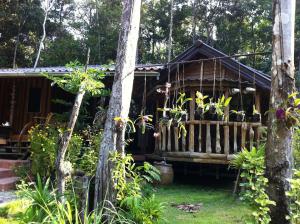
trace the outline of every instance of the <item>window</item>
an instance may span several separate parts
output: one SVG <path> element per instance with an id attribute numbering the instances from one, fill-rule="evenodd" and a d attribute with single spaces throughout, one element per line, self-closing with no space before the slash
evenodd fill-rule
<path id="1" fill-rule="evenodd" d="M 28 112 L 31 112 L 36 113 L 40 112 L 41 102 L 41 88 L 30 88 L 29 93 L 28 108 Z"/>

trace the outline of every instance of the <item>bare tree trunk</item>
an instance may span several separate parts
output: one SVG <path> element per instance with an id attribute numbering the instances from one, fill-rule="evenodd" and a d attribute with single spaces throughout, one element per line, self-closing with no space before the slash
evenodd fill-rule
<path id="1" fill-rule="evenodd" d="M 172 61 L 171 60 L 172 52 L 172 39 L 173 33 L 172 35 L 173 31 L 173 0 L 171 0 L 170 3 L 170 17 L 169 32 L 168 48 L 168 62 Z"/>
<path id="2" fill-rule="evenodd" d="M 194 44 L 196 41 L 196 0 L 193 0 L 192 7 L 192 38 Z"/>
<path id="3" fill-rule="evenodd" d="M 65 180 L 66 176 L 70 175 L 70 172 L 65 165 L 65 155 L 70 142 L 75 125 L 79 114 L 80 109 L 85 93 L 85 86 L 81 85 L 78 92 L 73 106 L 72 111 L 67 128 L 62 135 L 59 142 L 59 148 L 57 157 L 56 162 L 57 178 L 57 182 L 58 192 L 62 197 L 62 201 L 63 199 L 63 195 L 65 191 Z M 88 49 L 87 58 L 85 69 L 85 73 L 87 70 L 87 66 L 89 62 L 89 59 L 90 49 Z"/>
<path id="4" fill-rule="evenodd" d="M 55 0 L 46 0 L 46 5 L 44 11 L 45 15 L 44 13 L 44 19 L 42 27 L 43 27 L 43 34 L 41 39 L 40 42 L 36 58 L 34 65 L 34 70 L 37 66 L 40 58 L 40 54 L 42 49 L 44 45 L 44 41 L 46 37 L 46 23 L 48 16 L 49 11 L 50 11 L 53 6 L 55 2 Z"/>
<path id="5" fill-rule="evenodd" d="M 266 150 L 266 176 L 269 180 L 268 192 L 270 199 L 276 202 L 276 206 L 272 206 L 270 214 L 272 219 L 271 223 L 280 224 L 291 223 L 285 218 L 289 213 L 289 201 L 285 193 L 290 187 L 288 179 L 292 177 L 292 167 L 293 163 L 292 158 L 292 144 L 293 128 L 288 127 L 285 121 L 278 121 L 274 111 L 270 110 L 268 120 L 268 134 Z M 274 108 L 276 110 L 287 98 L 290 93 L 294 91 L 295 87 L 294 74 L 294 34 L 295 12 L 295 0 L 286 1 L 284 0 L 273 0 L 273 42 L 272 65 L 272 79 L 270 101 L 270 108 Z"/>
<path id="6" fill-rule="evenodd" d="M 114 196 L 111 173 L 112 165 L 108 160 L 110 151 L 119 150 L 124 152 L 124 136 L 126 123 L 121 127 L 117 127 L 114 120 L 115 117 L 120 117 L 124 119 L 128 117 L 130 105 L 133 84 L 135 65 L 136 51 L 139 32 L 140 16 L 141 0 L 122 0 L 123 7 L 120 36 L 119 37 L 118 50 L 115 74 L 109 106 L 101 145 L 99 153 L 99 157 L 95 180 L 95 187 L 94 208 L 97 208 L 97 205 L 105 200 L 113 201 Z"/>

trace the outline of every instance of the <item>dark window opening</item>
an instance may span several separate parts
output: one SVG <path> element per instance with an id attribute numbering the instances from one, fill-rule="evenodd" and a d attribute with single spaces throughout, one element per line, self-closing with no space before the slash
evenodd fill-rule
<path id="1" fill-rule="evenodd" d="M 28 112 L 31 112 L 36 113 L 40 112 L 41 102 L 41 88 L 30 88 L 29 93 L 28 110 Z"/>

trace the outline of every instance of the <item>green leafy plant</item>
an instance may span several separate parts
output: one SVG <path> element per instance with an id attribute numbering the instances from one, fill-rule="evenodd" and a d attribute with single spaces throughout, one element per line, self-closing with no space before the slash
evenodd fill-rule
<path id="1" fill-rule="evenodd" d="M 278 121 L 285 122 L 287 127 L 293 127 L 299 126 L 300 122 L 300 98 L 296 97 L 300 94 L 298 92 L 294 92 L 289 95 L 288 96 L 286 100 L 275 110 L 275 114 Z"/>
<path id="2" fill-rule="evenodd" d="M 271 219 L 269 213 L 270 209 L 269 207 L 275 205 L 275 202 L 270 200 L 266 192 L 266 188 L 268 183 L 268 179 L 264 177 L 265 170 L 264 153 L 264 146 L 261 146 L 258 148 L 253 147 L 249 152 L 247 149 L 244 149 L 234 157 L 229 166 L 239 169 L 241 169 L 241 173 L 240 177 L 245 180 L 239 185 L 244 188 L 244 191 L 242 192 L 241 199 L 246 201 L 250 203 L 254 210 L 252 214 L 254 218 L 255 223 L 262 224 L 266 224 L 270 223 Z"/>
<path id="3" fill-rule="evenodd" d="M 233 97 L 228 97 L 226 98 L 223 94 L 222 97 L 218 98 L 217 102 L 213 102 L 213 99 L 210 99 L 210 103 L 206 105 L 206 109 L 208 112 L 209 110 L 211 114 L 217 114 L 218 118 L 220 119 L 224 119 L 224 112 L 225 110 L 229 105 L 232 98 Z"/>
<path id="4" fill-rule="evenodd" d="M 143 134 L 145 134 L 147 128 L 148 129 L 154 129 L 153 125 L 152 124 L 153 119 L 153 115 L 146 115 L 140 114 L 136 120 L 133 122 L 136 124 L 140 127 L 142 135 Z"/>
<path id="5" fill-rule="evenodd" d="M 132 220 L 136 223 L 142 223 L 151 224 L 156 222 L 162 219 L 162 215 L 163 205 L 155 200 L 155 196 L 151 193 L 149 191 L 145 191 L 153 180 L 160 180 L 160 175 L 158 170 L 149 163 L 145 162 L 143 166 L 135 166 L 133 159 L 131 155 L 123 155 L 116 152 L 111 154 L 110 161 L 113 162 L 114 166 L 113 174 L 114 186 L 117 192 L 117 199 L 122 209 L 120 214 L 124 214 L 128 219 Z"/>
<path id="6" fill-rule="evenodd" d="M 245 111 L 241 110 L 242 111 L 233 110 L 229 111 L 233 114 L 235 114 L 236 118 L 235 117 L 236 121 L 244 121 L 245 119 L 245 115 L 246 117 Z"/>
<path id="7" fill-rule="evenodd" d="M 208 95 L 204 95 L 200 92 L 198 91 L 197 90 L 196 95 L 195 101 L 197 105 L 197 108 L 201 108 L 202 109 L 206 108 L 207 104 L 206 102 L 205 104 L 205 99 L 209 98 L 208 97 Z"/>
<path id="8" fill-rule="evenodd" d="M 288 218 L 287 219 L 291 221 L 291 223 L 296 224 L 300 223 L 300 170 L 294 170 L 294 174 L 292 179 L 290 180 L 289 181 L 291 185 L 291 189 L 285 194 L 291 199 L 290 211 L 290 215 L 286 217 Z"/>

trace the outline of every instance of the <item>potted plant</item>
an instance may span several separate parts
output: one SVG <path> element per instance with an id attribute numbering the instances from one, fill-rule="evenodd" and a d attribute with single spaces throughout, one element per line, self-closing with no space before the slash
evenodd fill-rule
<path id="1" fill-rule="evenodd" d="M 206 112 L 207 104 L 206 102 L 205 104 L 205 99 L 209 98 L 208 97 L 207 95 L 203 95 L 201 92 L 197 91 L 196 94 L 195 103 L 196 101 L 197 107 L 195 113 L 195 119 L 198 120 L 203 119 L 204 113 Z"/>
<path id="2" fill-rule="evenodd" d="M 231 120 L 238 122 L 242 122 L 245 121 L 245 111 L 241 110 L 239 111 L 235 110 L 231 110 L 231 114 L 235 116 L 231 117 Z"/>
<path id="3" fill-rule="evenodd" d="M 224 114 L 225 109 L 228 107 L 231 100 L 231 97 L 226 98 L 223 94 L 221 98 L 218 98 L 217 102 L 212 102 L 212 99 L 211 99 L 209 104 L 206 106 L 206 110 L 210 113 L 209 114 L 207 117 L 212 120 L 223 120 L 225 119 Z"/>
<path id="4" fill-rule="evenodd" d="M 261 115 L 256 108 L 254 104 L 253 107 L 252 118 L 252 122 L 261 122 Z"/>
<path id="5" fill-rule="evenodd" d="M 170 115 L 173 120 L 177 122 L 183 121 L 187 121 L 188 119 L 188 114 L 186 109 L 184 109 L 184 107 L 187 102 L 192 100 L 192 98 L 187 98 L 185 93 L 179 93 L 180 96 L 179 97 L 176 102 L 176 103 L 170 110 Z"/>

